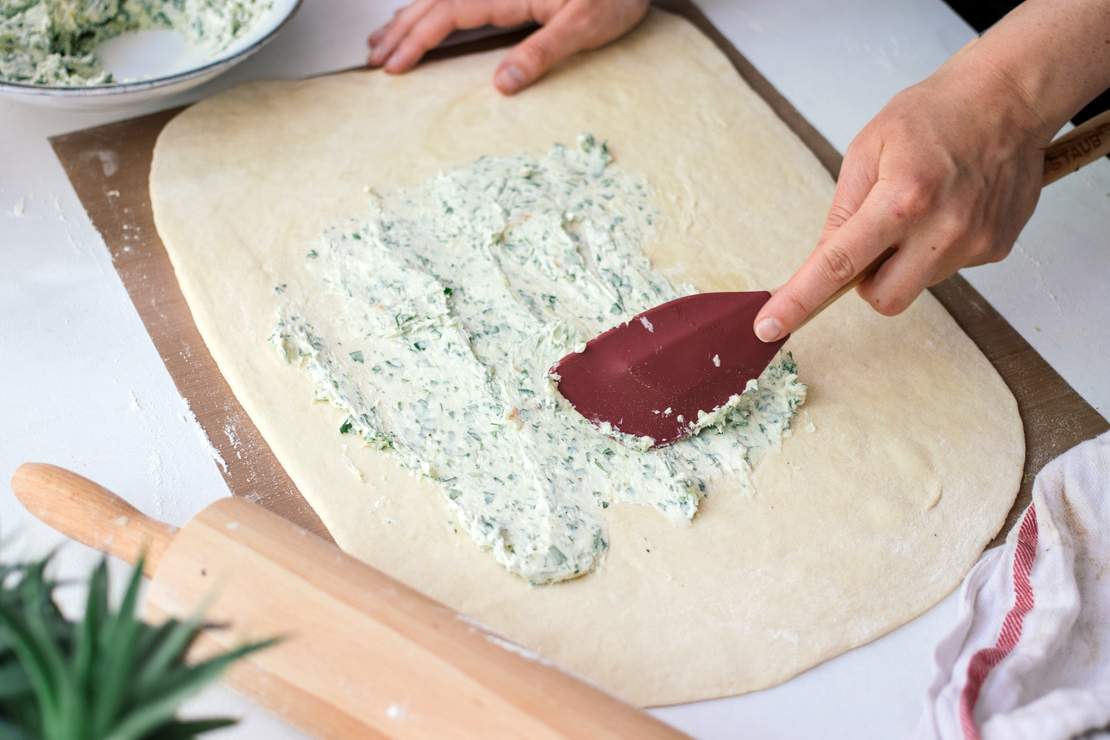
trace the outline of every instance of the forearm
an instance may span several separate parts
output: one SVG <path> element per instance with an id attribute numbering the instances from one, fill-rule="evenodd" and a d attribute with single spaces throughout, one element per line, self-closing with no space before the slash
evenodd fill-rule
<path id="1" fill-rule="evenodd" d="M 1106 0 L 1027 0 L 976 41 L 959 52 L 943 67 L 957 74 L 971 74 L 991 77 L 993 83 L 1008 89 L 1027 115 L 1028 126 L 1040 137 L 1048 139 L 1083 106 L 1110 86 L 1110 3 Z"/>

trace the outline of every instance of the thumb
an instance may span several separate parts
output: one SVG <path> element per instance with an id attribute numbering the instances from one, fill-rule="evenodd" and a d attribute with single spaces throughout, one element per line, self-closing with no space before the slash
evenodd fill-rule
<path id="1" fill-rule="evenodd" d="M 538 80 L 555 64 L 583 48 L 582 34 L 574 32 L 567 13 L 563 12 L 554 17 L 545 25 L 509 51 L 495 73 L 494 84 L 501 93 L 508 95 L 516 93 Z"/>

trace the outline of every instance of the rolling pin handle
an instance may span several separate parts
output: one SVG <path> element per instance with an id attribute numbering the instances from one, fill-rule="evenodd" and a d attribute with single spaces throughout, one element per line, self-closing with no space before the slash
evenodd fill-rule
<path id="1" fill-rule="evenodd" d="M 61 533 L 84 544 L 133 564 L 144 554 L 144 572 L 148 577 L 152 575 L 177 530 L 172 526 L 150 518 L 107 489 L 71 471 L 52 465 L 40 463 L 25 463 L 18 468 L 12 479 L 12 489 L 18 499 L 31 514 Z"/>

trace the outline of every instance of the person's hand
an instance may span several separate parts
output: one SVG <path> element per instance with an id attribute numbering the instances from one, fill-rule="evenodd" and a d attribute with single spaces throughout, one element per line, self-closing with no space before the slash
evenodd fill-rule
<path id="1" fill-rule="evenodd" d="M 928 79 L 898 94 L 853 140 L 846 151 L 831 208 L 817 246 L 797 272 L 773 295 L 754 320 L 755 333 L 764 341 L 773 341 L 798 328 L 818 307 L 892 246 L 895 250 L 878 270 L 858 285 L 858 292 L 877 311 L 887 316 L 903 312 L 922 291 L 963 268 L 1000 260 L 1007 255 L 1038 201 L 1043 170 L 1043 149 L 1051 134 L 1021 90 L 984 62 L 959 55 Z"/>
<path id="2" fill-rule="evenodd" d="M 454 30 L 475 28 L 486 25 L 510 27 L 536 21 L 543 26 L 509 51 L 494 75 L 494 85 L 504 94 L 516 93 L 542 77 L 553 65 L 576 52 L 601 46 L 631 30 L 646 14 L 650 0 L 417 0 L 397 11 L 392 20 L 369 37 L 371 66 L 383 66 L 387 73 L 403 73 L 414 67 L 425 53 L 436 46 Z"/>

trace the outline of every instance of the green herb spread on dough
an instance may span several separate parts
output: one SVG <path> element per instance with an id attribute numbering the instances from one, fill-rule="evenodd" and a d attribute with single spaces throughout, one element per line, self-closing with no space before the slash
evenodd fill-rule
<path id="1" fill-rule="evenodd" d="M 272 6 L 269 0 L 0 0 L 0 79 L 29 84 L 55 86 L 91 86 L 115 82 L 111 74 L 102 68 L 95 54 L 96 47 L 104 41 L 127 32 L 154 29 L 172 29 L 181 33 L 189 43 L 215 54 L 227 47 Z"/>
<path id="2" fill-rule="evenodd" d="M 614 166 L 606 145 L 584 134 L 575 149 L 557 145 L 544 156 L 488 156 L 413 187 L 374 197 L 368 218 L 328 230 L 295 280 L 279 296 L 278 320 L 271 339 L 283 357 L 312 375 L 316 396 L 346 413 L 340 432 L 359 435 L 368 445 L 391 451 L 411 471 L 438 481 L 462 528 L 509 570 L 538 585 L 569 579 L 594 570 L 609 544 L 604 508 L 615 502 L 648 505 L 676 523 L 691 520 L 710 479 L 730 473 L 748 488 L 751 468 L 766 450 L 777 448 L 806 392 L 790 354 L 782 352 L 746 391 L 698 422 L 703 433 L 655 451 L 613 440 L 575 412 L 557 392 L 547 369 L 590 337 L 650 307 L 687 293 L 653 270 L 643 250 L 658 216 L 643 180 Z"/>

